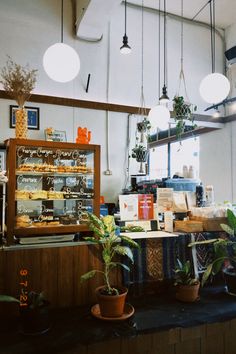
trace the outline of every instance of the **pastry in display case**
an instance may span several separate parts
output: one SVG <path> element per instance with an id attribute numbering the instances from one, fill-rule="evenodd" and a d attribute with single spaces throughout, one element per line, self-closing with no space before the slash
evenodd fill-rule
<path id="1" fill-rule="evenodd" d="M 75 234 L 80 231 L 88 231 L 87 218 L 87 213 L 92 212 L 99 216 L 100 182 L 100 146 L 96 145 L 82 145 L 70 143 L 15 139 L 10 139 L 6 141 L 7 149 L 7 168 L 9 179 L 7 198 L 8 205 L 7 212 L 7 240 L 9 244 L 16 242 L 24 238 L 41 235 Z"/>

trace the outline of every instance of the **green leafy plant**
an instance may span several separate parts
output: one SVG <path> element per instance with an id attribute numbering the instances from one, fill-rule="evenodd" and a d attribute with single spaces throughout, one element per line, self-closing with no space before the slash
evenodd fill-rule
<path id="1" fill-rule="evenodd" d="M 145 117 L 144 118 L 141 122 L 137 123 L 137 128 L 139 132 L 149 132 L 149 131 L 151 128 L 151 124 L 149 120 Z"/>
<path id="2" fill-rule="evenodd" d="M 117 228 L 114 221 L 114 217 L 109 215 L 105 216 L 100 220 L 96 215 L 88 213 L 89 223 L 89 227 L 94 233 L 94 237 L 85 237 L 84 239 L 91 242 L 99 245 L 101 250 L 103 265 L 103 270 L 92 270 L 86 273 L 81 276 L 81 281 L 87 280 L 93 277 L 98 273 L 102 273 L 105 285 L 105 292 L 110 295 L 117 294 L 119 293 L 118 289 L 111 286 L 110 273 L 113 269 L 117 267 L 121 267 L 130 272 L 130 268 L 125 264 L 116 261 L 115 257 L 120 256 L 127 256 L 133 264 L 133 255 L 130 247 L 139 248 L 138 244 L 130 238 L 126 236 L 117 236 L 116 232 Z M 125 245 L 120 243 L 121 239 Z"/>
<path id="3" fill-rule="evenodd" d="M 194 118 L 193 111 L 197 111 L 197 106 L 193 106 L 193 105 L 184 101 L 184 97 L 182 96 L 175 96 L 173 100 L 173 108 L 174 118 L 176 122 L 176 134 L 179 140 L 180 139 L 185 130 L 186 126 L 186 120 L 190 122 L 191 122 L 192 128 L 193 129 L 197 128 L 195 123 L 194 125 Z"/>
<path id="4" fill-rule="evenodd" d="M 195 245 L 212 244 L 214 257 L 212 261 L 207 266 L 202 278 L 201 284 L 203 287 L 210 276 L 214 276 L 221 271 L 226 268 L 232 268 L 236 270 L 236 217 L 233 212 L 229 209 L 227 209 L 227 220 L 228 224 L 221 224 L 221 228 L 228 234 L 228 238 L 220 238 L 190 243 L 189 246 L 191 247 Z"/>
<path id="5" fill-rule="evenodd" d="M 128 226 L 124 226 L 120 227 L 120 231 L 123 232 L 143 232 L 145 231 L 143 227 L 134 225 L 126 225 Z"/>
<path id="6" fill-rule="evenodd" d="M 30 309 L 34 309 L 42 307 L 47 303 L 47 301 L 43 292 L 37 293 L 33 291 L 30 291 L 28 295 L 28 306 Z"/>
<path id="7" fill-rule="evenodd" d="M 145 162 L 147 158 L 148 151 L 145 146 L 141 145 L 136 145 L 132 150 L 132 158 L 134 158 L 139 162 Z"/>
<path id="8" fill-rule="evenodd" d="M 191 268 L 191 264 L 189 260 L 184 263 L 182 263 L 178 258 L 177 261 L 177 265 L 175 269 L 174 268 L 175 276 L 175 285 L 194 285 L 199 283 L 198 279 L 197 279 L 193 276 Z"/>
<path id="9" fill-rule="evenodd" d="M 20 301 L 14 297 L 7 295 L 0 295 L 0 301 L 3 302 L 17 302 L 19 303 Z"/>

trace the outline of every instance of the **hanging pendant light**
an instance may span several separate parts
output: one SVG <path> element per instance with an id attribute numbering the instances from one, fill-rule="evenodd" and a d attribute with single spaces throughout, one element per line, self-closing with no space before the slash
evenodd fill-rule
<path id="1" fill-rule="evenodd" d="M 49 47 L 44 54 L 43 59 L 43 67 L 47 74 L 52 80 L 63 83 L 71 81 L 78 75 L 80 68 L 80 60 L 78 55 L 76 51 L 72 47 L 68 45 L 63 43 L 63 0 L 61 2 L 61 43 L 56 43 Z"/>
<path id="2" fill-rule="evenodd" d="M 127 54 L 131 53 L 131 48 L 128 44 L 128 37 L 126 33 L 127 16 L 127 4 L 126 0 L 125 1 L 125 32 L 123 38 L 123 44 L 120 48 L 120 52 L 123 54 Z"/>
<path id="3" fill-rule="evenodd" d="M 215 0 L 211 0 L 209 3 L 210 7 L 210 14 L 211 36 L 211 49 L 212 69 L 212 73 L 208 75 L 201 81 L 199 89 L 201 97 L 208 103 L 215 104 L 220 102 L 224 100 L 228 96 L 230 89 L 230 85 L 229 81 L 226 76 L 220 73 L 215 73 Z"/>
<path id="4" fill-rule="evenodd" d="M 161 104 L 167 104 L 169 102 L 169 98 L 167 94 L 166 79 L 166 0 L 164 0 L 164 84 L 162 90 L 162 94 L 159 100 Z"/>
<path id="5" fill-rule="evenodd" d="M 169 127 L 170 113 L 167 107 L 160 102 L 149 110 L 148 118 L 152 127 L 156 127 L 160 130 L 167 130 Z M 159 98 L 160 96 L 160 76 L 161 72 L 160 65 L 161 60 L 160 55 L 161 51 L 160 38 L 160 0 L 159 1 L 159 44 L 159 72 L 158 70 L 159 83 L 158 88 L 159 86 Z"/>

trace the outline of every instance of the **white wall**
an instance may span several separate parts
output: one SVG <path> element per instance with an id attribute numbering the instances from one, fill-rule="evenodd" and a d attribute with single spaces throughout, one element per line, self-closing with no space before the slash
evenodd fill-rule
<path id="1" fill-rule="evenodd" d="M 31 68 L 39 69 L 35 93 L 58 96 L 98 101 L 107 101 L 107 66 L 108 30 L 104 33 L 102 41 L 97 43 L 89 43 L 76 39 L 73 33 L 72 12 L 71 0 L 65 0 L 64 41 L 72 46 L 78 51 L 81 61 L 81 70 L 78 77 L 72 82 L 65 84 L 56 83 L 48 78 L 42 67 L 42 59 L 44 51 L 52 44 L 60 40 L 60 0 L 0 0 L 0 68 L 5 65 L 8 53 L 15 62 L 24 65 L 29 62 Z M 111 18 L 110 41 L 110 74 L 108 102 L 140 106 L 141 76 L 141 10 L 134 8 L 127 8 L 128 24 L 127 32 L 132 50 L 131 56 L 122 56 L 119 52 L 124 32 L 124 8 L 121 4 Z M 29 138 L 44 139 L 44 128 L 50 126 L 67 132 L 68 141 L 75 141 L 77 125 L 86 126 L 92 130 L 92 143 L 102 145 L 102 154 L 101 171 L 106 170 L 106 150 L 105 135 L 106 117 L 105 112 L 39 104 L 27 104 L 40 107 L 40 131 L 30 131 Z M 184 27 L 184 63 L 189 97 L 192 102 L 198 105 L 198 111 L 202 113 L 206 106 L 199 96 L 198 89 L 200 81 L 210 70 L 210 32 L 206 28 L 187 23 Z M 107 201 L 115 201 L 125 182 L 126 173 L 125 164 L 126 155 L 127 114 L 109 113 L 110 168 L 113 172 L 112 176 L 102 176 L 102 192 L 105 196 Z M 147 107 L 154 105 L 158 98 L 158 22 L 156 13 L 147 10 L 144 15 L 144 94 Z M 177 83 L 180 67 L 180 23 L 175 20 L 167 18 L 168 54 L 168 92 L 170 97 L 174 96 L 178 87 Z M 15 102 L 8 100 L 0 100 L 0 141 L 14 136 L 14 131 L 9 128 L 9 105 Z M 217 37 L 217 70 L 222 72 L 223 64 L 223 47 L 221 41 Z M 89 93 L 85 92 L 88 73 L 91 74 Z M 139 167 L 132 162 L 132 174 Z"/>
<path id="2" fill-rule="evenodd" d="M 236 122 L 234 122 L 225 124 L 225 127 L 221 130 L 202 135 L 200 138 L 200 144 L 201 148 L 200 155 L 200 177 L 205 185 L 208 184 L 213 184 L 217 201 L 221 201 L 228 200 L 234 202 L 236 201 L 236 190 L 235 186 L 236 176 L 236 144 L 235 140 L 236 130 Z M 226 50 L 236 45 L 236 23 L 226 29 L 225 33 L 226 45 Z M 231 82 L 231 90 L 230 97 L 236 97 L 236 64 L 235 64 L 228 68 L 228 76 Z M 226 114 L 235 114 L 236 110 L 236 105 L 234 104 L 227 107 Z"/>

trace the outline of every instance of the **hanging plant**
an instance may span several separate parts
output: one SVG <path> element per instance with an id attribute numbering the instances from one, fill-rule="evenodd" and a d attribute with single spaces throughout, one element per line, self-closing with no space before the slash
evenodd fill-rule
<path id="1" fill-rule="evenodd" d="M 151 128 L 151 124 L 149 120 L 145 117 L 144 118 L 141 122 L 137 123 L 137 128 L 138 132 L 143 133 L 147 132 L 148 133 Z"/>
<path id="2" fill-rule="evenodd" d="M 146 147 L 142 145 L 136 145 L 132 150 L 132 158 L 135 158 L 137 162 L 146 162 L 147 160 L 148 155 L 148 151 Z"/>
<path id="3" fill-rule="evenodd" d="M 180 139 L 185 130 L 186 126 L 186 121 L 189 121 L 191 124 L 191 129 L 195 129 L 197 125 L 195 124 L 194 123 L 194 117 L 193 112 L 197 111 L 197 106 L 190 103 L 185 102 L 183 96 L 175 96 L 173 100 L 173 109 L 174 117 L 176 124 L 176 136 Z"/>

